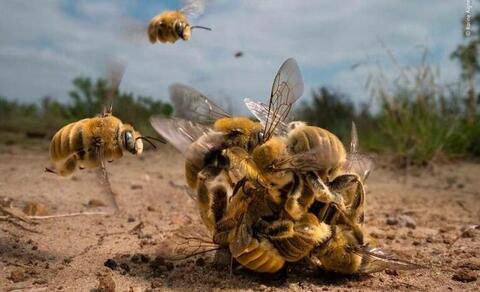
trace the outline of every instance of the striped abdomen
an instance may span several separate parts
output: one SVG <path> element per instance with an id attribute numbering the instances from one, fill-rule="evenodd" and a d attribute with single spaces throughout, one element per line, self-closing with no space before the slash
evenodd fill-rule
<path id="1" fill-rule="evenodd" d="M 232 248 L 233 244 L 230 244 L 230 250 L 234 258 L 243 266 L 249 269 L 257 272 L 274 273 L 278 271 L 286 264 L 284 259 L 270 241 L 266 239 L 256 239 L 250 237 L 251 240 L 241 249 Z M 243 239 L 236 238 L 237 241 Z"/>
<path id="2" fill-rule="evenodd" d="M 294 262 L 299 260 L 308 255 L 316 246 L 329 240 L 332 236 L 331 227 L 322 222 L 319 222 L 317 218 L 311 213 L 307 213 L 302 217 L 300 221 L 294 223 L 293 232 L 290 236 L 273 240 L 272 241 L 274 245 L 282 257 L 287 261 Z"/>
<path id="3" fill-rule="evenodd" d="M 291 131 L 288 135 L 287 147 L 290 152 L 294 154 L 307 152 L 311 150 L 317 150 L 316 153 L 317 160 L 325 164 L 324 172 L 320 175 L 327 175 L 342 165 L 346 160 L 346 151 L 344 146 L 337 136 L 327 130 L 318 127 L 310 126 L 300 126 Z"/>
<path id="4" fill-rule="evenodd" d="M 83 156 L 81 150 L 85 150 L 83 132 L 83 124 L 91 119 L 84 119 L 79 121 L 71 123 L 65 126 L 58 131 L 54 136 L 51 141 L 50 146 L 50 157 L 53 162 L 59 162 L 65 160 L 75 153 L 79 153 L 79 156 Z"/>

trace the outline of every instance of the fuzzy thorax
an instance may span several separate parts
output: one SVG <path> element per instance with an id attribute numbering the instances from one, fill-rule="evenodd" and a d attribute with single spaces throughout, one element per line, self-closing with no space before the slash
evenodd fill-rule
<path id="1" fill-rule="evenodd" d="M 262 127 L 259 123 L 253 121 L 245 117 L 234 117 L 232 118 L 222 118 L 217 120 L 214 124 L 214 130 L 225 133 L 229 134 L 234 139 L 233 144 L 238 145 L 247 145 L 253 134 L 261 131 Z"/>

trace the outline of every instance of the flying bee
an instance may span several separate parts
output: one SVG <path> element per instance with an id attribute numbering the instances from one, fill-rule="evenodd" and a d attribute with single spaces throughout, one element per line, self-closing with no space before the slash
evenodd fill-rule
<path id="1" fill-rule="evenodd" d="M 63 176 L 67 176 L 79 169 L 100 167 L 112 193 L 105 164 L 105 161 L 111 161 L 121 158 L 125 151 L 138 156 L 142 154 L 143 150 L 143 139 L 155 146 L 149 139 L 158 140 L 157 138 L 151 137 L 144 137 L 130 125 L 123 122 L 112 114 L 112 104 L 114 96 L 123 75 L 124 68 L 120 66 L 115 67 L 109 79 L 110 85 L 105 97 L 106 102 L 102 112 L 99 116 L 91 118 L 87 118 L 67 125 L 58 130 L 51 140 L 49 150 L 51 162 L 54 168 L 46 168 L 46 171 Z"/>
<path id="2" fill-rule="evenodd" d="M 168 43 L 175 43 L 179 38 L 185 41 L 190 39 L 192 29 L 200 29 L 211 30 L 210 28 L 202 26 L 190 26 L 187 16 L 198 16 L 204 13 L 205 5 L 205 0 L 184 0 L 185 4 L 184 7 L 176 11 L 164 11 L 152 18 L 149 23 L 148 30 L 148 36 L 151 43 L 153 44 L 157 42 Z"/>

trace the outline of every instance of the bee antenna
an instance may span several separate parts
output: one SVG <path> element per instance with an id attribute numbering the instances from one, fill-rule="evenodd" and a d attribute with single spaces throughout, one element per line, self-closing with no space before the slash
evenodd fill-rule
<path id="1" fill-rule="evenodd" d="M 160 142 L 164 144 L 166 144 L 166 142 L 163 138 L 159 138 L 150 136 L 143 136 L 145 137 L 152 140 Z"/>
<path id="2" fill-rule="evenodd" d="M 212 29 L 208 27 L 202 26 L 191 26 L 191 29 L 197 28 L 206 30 L 211 31 Z"/>
<path id="3" fill-rule="evenodd" d="M 146 137 L 140 136 L 139 138 L 138 136 L 135 140 L 141 139 L 146 141 L 147 142 L 151 145 L 152 145 L 154 149 L 157 149 L 156 145 Z"/>

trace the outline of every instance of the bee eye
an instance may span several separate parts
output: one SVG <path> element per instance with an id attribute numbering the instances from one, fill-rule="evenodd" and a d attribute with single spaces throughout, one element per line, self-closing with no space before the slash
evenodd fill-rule
<path id="1" fill-rule="evenodd" d="M 177 34 L 178 35 L 182 37 L 183 35 L 184 27 L 183 22 L 176 22 L 174 26 L 175 31 Z"/>
<path id="2" fill-rule="evenodd" d="M 135 147 L 135 141 L 132 132 L 128 131 L 126 131 L 124 135 L 124 143 L 125 147 L 129 152 L 134 153 L 136 152 Z"/>

